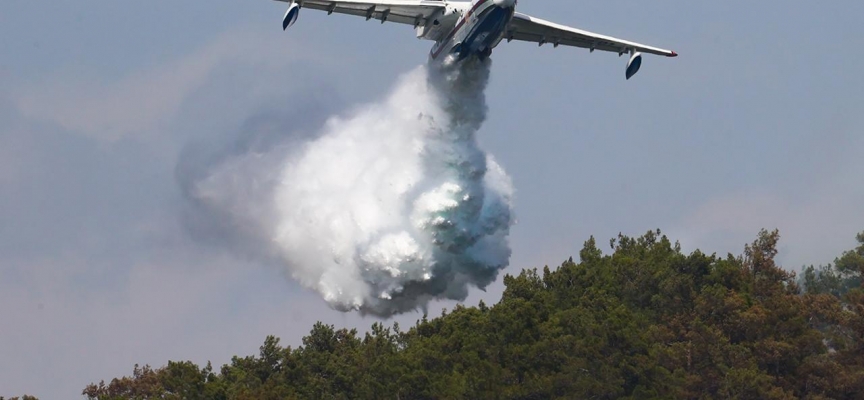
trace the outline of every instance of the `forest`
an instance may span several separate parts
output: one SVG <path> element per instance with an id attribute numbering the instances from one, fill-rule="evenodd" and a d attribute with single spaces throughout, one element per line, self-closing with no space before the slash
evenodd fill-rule
<path id="1" fill-rule="evenodd" d="M 299 347 L 282 346 L 276 337 L 266 337 L 257 355 L 234 358 L 221 368 L 174 360 L 158 368 L 134 365 L 131 375 L 87 385 L 81 394 L 88 399 L 475 399 L 864 399 L 864 231 L 857 236 L 858 247 L 840 254 L 832 264 L 806 267 L 798 274 L 775 263 L 780 236 L 777 231 L 764 231 L 738 255 L 685 253 L 658 230 L 639 237 L 618 236 L 610 241 L 611 254 L 604 254 L 593 237 L 584 244 L 577 263 L 571 258 L 555 269 L 525 269 L 517 276 L 506 276 L 503 296 L 496 305 L 459 306 L 435 318 L 424 317 L 408 329 L 375 323 L 367 333 L 321 324 L 314 325 Z"/>

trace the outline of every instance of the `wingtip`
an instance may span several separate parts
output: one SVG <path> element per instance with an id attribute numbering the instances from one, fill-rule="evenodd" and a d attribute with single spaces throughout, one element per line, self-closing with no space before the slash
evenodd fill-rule
<path id="1" fill-rule="evenodd" d="M 671 54 L 667 55 L 667 57 L 677 57 L 678 55 L 675 51 L 671 51 Z"/>

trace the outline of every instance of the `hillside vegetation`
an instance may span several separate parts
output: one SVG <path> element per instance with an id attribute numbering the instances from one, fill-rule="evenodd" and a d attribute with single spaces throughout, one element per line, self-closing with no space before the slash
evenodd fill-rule
<path id="1" fill-rule="evenodd" d="M 237 357 L 220 368 L 173 361 L 158 369 L 135 366 L 131 376 L 87 386 L 82 393 L 90 399 L 407 399 L 672 399 L 734 398 L 739 399 L 864 399 L 864 233 L 858 236 L 860 246 L 841 255 L 832 265 L 806 268 L 800 278 L 775 264 L 779 233 L 763 231 L 741 256 L 708 255 L 698 251 L 686 255 L 658 231 L 636 238 L 621 236 L 611 241 L 612 254 L 604 255 L 593 238 L 586 242 L 577 262 L 569 259 L 556 269 L 530 270 L 503 279 L 507 289 L 495 306 L 459 307 L 435 319 L 424 318 L 407 330 L 375 324 L 367 334 L 317 323 L 299 348 L 283 347 L 275 336 L 266 338 L 257 356 Z"/>

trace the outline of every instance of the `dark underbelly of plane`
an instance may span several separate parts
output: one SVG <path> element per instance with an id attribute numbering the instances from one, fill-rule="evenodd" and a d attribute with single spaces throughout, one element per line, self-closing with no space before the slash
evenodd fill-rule
<path id="1" fill-rule="evenodd" d="M 473 30 L 468 35 L 464 42 L 460 52 L 464 56 L 470 54 L 484 51 L 493 47 L 499 42 L 503 35 L 508 24 L 512 18 L 514 9 L 497 7 L 490 7 L 479 16 L 481 22 L 475 26 Z"/>

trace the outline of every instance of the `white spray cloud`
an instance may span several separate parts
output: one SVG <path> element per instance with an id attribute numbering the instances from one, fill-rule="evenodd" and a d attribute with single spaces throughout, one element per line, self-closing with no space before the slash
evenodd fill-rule
<path id="1" fill-rule="evenodd" d="M 269 256 L 279 259 L 293 278 L 319 292 L 333 308 L 386 316 L 423 307 L 433 298 L 464 299 L 471 285 L 482 288 L 492 282 L 509 261 L 508 233 L 511 222 L 512 185 L 504 170 L 479 148 L 475 136 L 486 116 L 485 89 L 489 75 L 489 62 L 471 60 L 449 67 L 420 67 L 400 78 L 394 91 L 382 102 L 367 105 L 346 118 L 330 118 L 320 135 L 297 150 L 277 147 L 265 154 L 248 154 L 223 163 L 195 185 L 194 198 L 236 221 L 232 225 L 250 231 L 252 237 L 269 238 Z"/>

